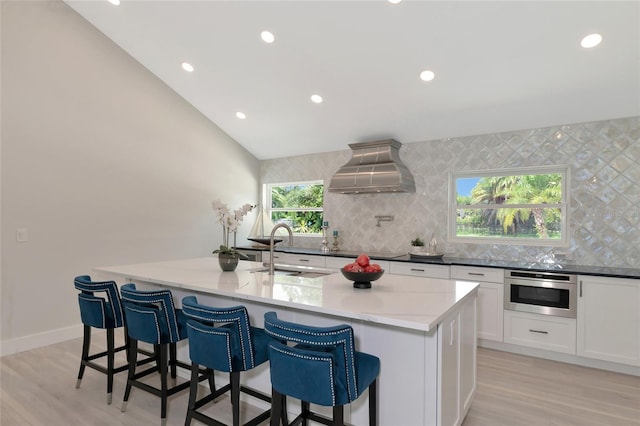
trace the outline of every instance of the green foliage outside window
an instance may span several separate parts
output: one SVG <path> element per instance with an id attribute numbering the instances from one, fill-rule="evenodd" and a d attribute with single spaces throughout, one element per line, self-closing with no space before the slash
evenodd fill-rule
<path id="1" fill-rule="evenodd" d="M 472 178 L 466 176 L 456 180 L 455 237 L 484 237 L 506 239 L 520 238 L 544 240 L 559 240 L 563 238 L 562 234 L 564 213 L 563 174 L 558 173 L 531 174 L 491 176 Z M 467 181 L 476 182 L 467 194 L 462 194 L 460 188 Z"/>
<path id="2" fill-rule="evenodd" d="M 323 198 L 324 188 L 322 183 L 314 182 L 310 183 L 301 183 L 278 185 L 268 185 L 270 212 L 271 220 L 275 223 L 283 222 L 289 225 L 294 233 L 303 234 L 318 234 L 322 232 L 321 228 L 323 220 Z"/>

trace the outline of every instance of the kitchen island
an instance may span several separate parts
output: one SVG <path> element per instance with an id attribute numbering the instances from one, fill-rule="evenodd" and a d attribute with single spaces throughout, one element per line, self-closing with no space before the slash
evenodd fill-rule
<path id="1" fill-rule="evenodd" d="M 357 349 L 378 356 L 381 360 L 381 371 L 378 383 L 379 395 L 379 425 L 459 425 L 469 408 L 475 392 L 476 358 L 476 301 L 478 284 L 473 282 L 402 276 L 386 274 L 369 289 L 357 289 L 338 272 L 306 269 L 304 273 L 284 272 L 268 275 L 261 263 L 241 262 L 236 272 L 222 272 L 215 257 L 95 268 L 100 277 L 114 279 L 120 284 L 133 281 L 141 288 L 170 288 L 178 307 L 183 296 L 195 294 L 202 303 L 217 306 L 246 305 L 253 325 L 263 327 L 263 313 L 273 310 L 284 320 L 321 326 L 348 323 L 354 327 Z M 368 423 L 366 392 L 360 399 L 345 409 L 345 421 L 355 425 L 363 425 Z M 264 365 L 242 376 L 247 385 L 269 392 L 270 388 L 268 366 Z M 183 346 L 179 352 L 184 359 L 188 353 Z M 299 407 L 290 402 L 289 409 L 294 412 Z"/>

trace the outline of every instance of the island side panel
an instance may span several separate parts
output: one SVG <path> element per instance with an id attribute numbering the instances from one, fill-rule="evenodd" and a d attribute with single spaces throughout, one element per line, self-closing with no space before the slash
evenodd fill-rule
<path id="1" fill-rule="evenodd" d="M 381 361 L 381 372 L 378 385 L 378 394 L 380 403 L 379 418 L 379 425 L 435 425 L 437 406 L 437 339 L 435 329 L 430 333 L 364 322 L 353 324 L 360 350 L 378 356 Z M 367 400 L 352 403 L 352 418 L 357 419 L 357 424 L 367 424 L 368 411 Z"/>

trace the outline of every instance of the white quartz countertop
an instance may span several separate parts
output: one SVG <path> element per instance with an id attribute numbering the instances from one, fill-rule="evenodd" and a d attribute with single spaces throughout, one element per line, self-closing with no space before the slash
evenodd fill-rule
<path id="1" fill-rule="evenodd" d="M 262 263 L 241 261 L 235 272 L 222 272 L 215 257 L 188 259 L 93 268 L 97 272 L 130 280 L 137 280 L 202 293 L 226 296 L 279 306 L 355 319 L 415 330 L 430 331 L 453 309 L 466 298 L 476 294 L 478 283 L 458 280 L 448 280 L 386 274 L 373 283 L 371 289 L 357 289 L 339 271 L 314 278 L 280 274 L 272 275 L 259 271 L 264 269 Z"/>

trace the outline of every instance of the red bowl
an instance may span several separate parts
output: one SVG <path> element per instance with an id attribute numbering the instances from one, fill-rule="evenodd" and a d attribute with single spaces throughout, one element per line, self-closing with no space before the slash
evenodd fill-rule
<path id="1" fill-rule="evenodd" d="M 353 272 L 345 271 L 344 268 L 341 268 L 341 272 L 345 278 L 349 280 L 354 282 L 354 288 L 371 288 L 371 282 L 377 280 L 384 274 L 384 270 L 377 272 Z"/>

